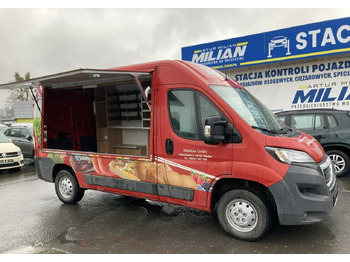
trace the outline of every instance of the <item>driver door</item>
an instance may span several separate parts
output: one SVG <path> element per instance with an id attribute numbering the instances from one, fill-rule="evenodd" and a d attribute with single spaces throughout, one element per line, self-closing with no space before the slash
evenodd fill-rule
<path id="1" fill-rule="evenodd" d="M 207 195 L 210 190 L 210 185 L 216 177 L 225 174 L 231 174 L 232 166 L 232 156 L 233 148 L 231 143 L 222 143 L 218 145 L 211 145 L 204 143 L 204 123 L 207 117 L 215 115 L 224 116 L 218 107 L 203 94 L 195 88 L 180 85 L 176 87 L 172 86 L 161 86 L 159 99 L 162 99 L 161 104 L 166 105 L 159 113 L 159 120 L 158 130 L 159 138 L 157 145 L 158 179 L 158 189 L 161 200 L 172 201 L 168 199 L 173 197 L 173 202 L 184 201 L 193 201 L 193 205 L 202 206 L 207 206 Z"/>

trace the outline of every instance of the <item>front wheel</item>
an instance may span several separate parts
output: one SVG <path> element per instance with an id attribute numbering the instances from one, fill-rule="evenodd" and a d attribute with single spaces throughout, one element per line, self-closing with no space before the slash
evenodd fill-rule
<path id="1" fill-rule="evenodd" d="M 224 194 L 219 201 L 217 212 L 219 222 L 226 232 L 235 238 L 249 241 L 253 241 L 263 236 L 269 229 L 271 225 L 271 215 L 264 201 L 257 195 L 245 189 L 234 189 Z"/>
<path id="2" fill-rule="evenodd" d="M 55 187 L 56 193 L 58 197 L 63 203 L 68 204 L 74 204 L 80 201 L 84 195 L 84 189 L 80 188 L 75 178 L 70 172 L 65 170 L 61 170 L 57 175 L 55 181 Z"/>

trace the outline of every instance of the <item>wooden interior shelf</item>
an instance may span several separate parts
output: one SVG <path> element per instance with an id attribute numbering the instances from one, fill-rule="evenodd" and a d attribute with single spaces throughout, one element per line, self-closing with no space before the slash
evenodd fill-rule
<path id="1" fill-rule="evenodd" d="M 148 139 L 151 120 L 151 111 L 139 90 L 123 91 L 118 90 L 118 86 L 104 86 L 95 89 L 95 95 L 94 110 L 96 119 L 97 137 L 97 142 L 98 152 L 121 154 L 140 155 L 147 155 L 147 145 L 136 145 L 130 144 L 129 133 L 138 130 L 144 132 L 148 145 Z"/>

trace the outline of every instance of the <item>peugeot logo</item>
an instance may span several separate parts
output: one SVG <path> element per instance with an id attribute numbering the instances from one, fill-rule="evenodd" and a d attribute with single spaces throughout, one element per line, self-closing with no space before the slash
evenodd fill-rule
<path id="1" fill-rule="evenodd" d="M 6 153 L 2 153 L 2 157 L 5 158 L 7 157 L 7 154 Z"/>

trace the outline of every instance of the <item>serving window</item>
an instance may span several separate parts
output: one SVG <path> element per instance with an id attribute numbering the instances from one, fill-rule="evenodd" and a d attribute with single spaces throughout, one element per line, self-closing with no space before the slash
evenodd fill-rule
<path id="1" fill-rule="evenodd" d="M 109 78 L 93 82 L 85 81 L 70 83 L 43 81 L 44 93 L 43 122 L 45 137 L 43 144 L 44 148 L 92 152 L 100 153 L 149 156 L 149 134 L 151 119 L 150 105 L 151 101 L 151 73 L 135 77 L 128 73 L 118 74 L 118 78 Z"/>

